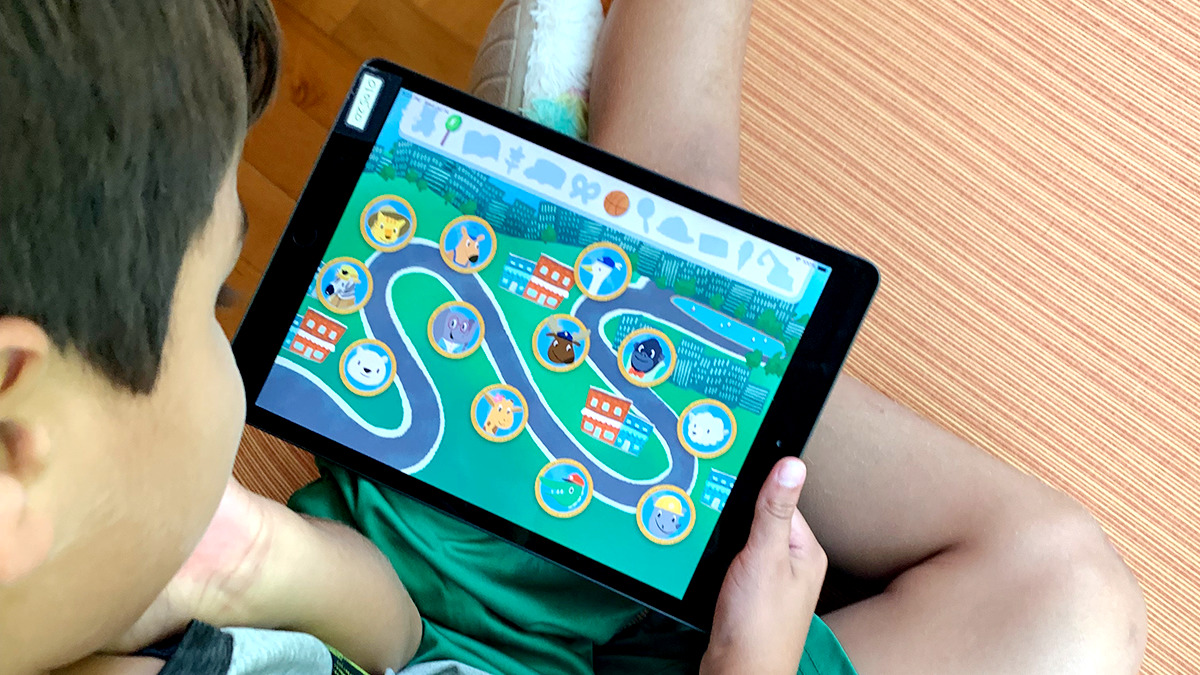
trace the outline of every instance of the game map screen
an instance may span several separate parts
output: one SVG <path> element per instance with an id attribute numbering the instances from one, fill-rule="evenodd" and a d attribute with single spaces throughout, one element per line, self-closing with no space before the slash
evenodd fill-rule
<path id="1" fill-rule="evenodd" d="M 678 598 L 683 596 L 783 374 L 831 273 L 829 268 L 554 153 L 408 90 L 400 90 L 258 399 L 257 405 Z"/>

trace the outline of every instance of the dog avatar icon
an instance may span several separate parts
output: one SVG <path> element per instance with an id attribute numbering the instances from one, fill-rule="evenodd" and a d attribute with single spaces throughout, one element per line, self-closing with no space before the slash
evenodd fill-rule
<path id="1" fill-rule="evenodd" d="M 496 249 L 496 239 L 494 231 L 485 219 L 474 216 L 462 216 L 451 221 L 442 232 L 440 243 L 441 256 L 448 266 L 460 273 L 475 273 L 486 267 L 494 257 Z"/>
<path id="2" fill-rule="evenodd" d="M 479 234 L 473 237 L 468 233 L 466 226 L 460 226 L 460 238 L 458 243 L 454 248 L 452 254 L 452 258 L 455 264 L 461 267 L 465 267 L 478 262 L 480 253 L 479 244 L 486 238 L 486 234 Z"/>

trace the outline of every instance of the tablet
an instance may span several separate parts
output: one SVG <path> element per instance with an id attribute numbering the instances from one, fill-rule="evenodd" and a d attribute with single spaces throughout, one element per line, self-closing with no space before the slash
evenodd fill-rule
<path id="1" fill-rule="evenodd" d="M 391 64 L 377 59 L 362 66 L 235 340 L 235 352 L 245 380 L 252 424 L 527 549 L 697 628 L 707 629 L 725 569 L 746 540 L 756 494 L 776 460 L 802 450 L 872 299 L 879 279 L 872 264 Z"/>

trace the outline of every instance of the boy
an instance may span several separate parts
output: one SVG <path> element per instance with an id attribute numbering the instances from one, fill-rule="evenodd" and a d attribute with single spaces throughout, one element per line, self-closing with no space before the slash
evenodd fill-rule
<path id="1" fill-rule="evenodd" d="M 246 119 L 260 111 L 275 78 L 274 27 L 266 3 L 147 3 L 136 8 L 27 2 L 0 4 L 0 338 L 0 672 L 38 672 L 78 662 L 76 672 L 201 672 L 193 659 L 250 652 L 253 645 L 283 638 L 241 633 L 225 639 L 193 624 L 169 659 L 87 656 L 99 650 L 131 651 L 198 616 L 225 625 L 280 627 L 309 632 L 374 672 L 402 665 L 422 638 L 413 604 L 389 565 L 357 534 L 327 522 L 302 519 L 229 487 L 205 539 L 168 587 L 163 588 L 200 537 L 226 482 L 244 411 L 240 383 L 211 310 L 236 255 L 239 226 L 233 170 Z M 865 672 L 1014 671 L 1128 672 L 1141 636 L 1138 601 L 1083 517 L 1000 468 L 929 447 L 963 449 L 851 382 L 838 387 L 810 451 L 826 482 L 805 502 L 843 562 L 863 575 L 900 577 L 889 593 L 836 612 L 830 622 Z M 593 142 L 728 198 L 736 199 L 736 96 L 748 3 L 714 0 L 686 5 L 656 0 L 614 4 L 593 89 Z M 795 460 L 779 465 L 764 488 L 750 543 L 727 577 L 704 669 L 713 672 L 796 672 L 825 558 L 795 508 L 804 470 Z M 1089 572 L 1083 583 L 1063 571 L 1062 557 L 1042 556 L 1036 566 L 1055 574 L 1034 574 L 1015 556 L 1028 553 L 1028 532 L 1055 531 L 1008 505 L 1051 506 L 1068 555 Z M 999 514 L 991 519 L 949 518 L 946 502 L 917 487 L 937 466 L 947 482 L 995 495 L 979 501 Z M 689 98 L 658 93 L 705 91 L 707 106 L 692 106 L 673 118 L 674 137 L 646 123 L 678 112 Z M 845 494 L 864 499 L 859 509 L 844 508 Z M 326 649 L 327 668 L 348 667 Z M 520 632 L 552 631 L 527 620 Z M 1050 622 L 1031 621 L 1042 611 L 1055 612 Z M 899 532 L 885 537 L 865 521 Z M 977 513 L 960 499 L 958 514 Z M 1015 606 L 1005 596 L 1034 597 Z"/>
<path id="2" fill-rule="evenodd" d="M 235 169 L 246 124 L 261 113 L 276 81 L 278 49 L 272 9 L 264 2 L 99 3 L 30 3 L 0 4 L 0 144 L 3 148 L 0 205 L 0 673 L 29 673 L 64 667 L 74 672 L 220 672 L 258 658 L 265 671 L 351 672 L 342 654 L 373 673 L 400 667 L 411 658 L 422 635 L 416 609 L 386 559 L 366 540 L 345 526 L 301 517 L 244 491 L 228 478 L 245 416 L 242 384 L 213 311 L 238 255 L 246 224 L 236 198 Z M 770 591 L 793 596 L 790 630 L 804 632 L 823 573 L 823 557 L 794 509 L 804 469 L 796 460 L 782 467 L 770 507 L 775 515 L 755 531 L 771 555 L 743 556 L 743 574 L 755 579 L 765 564 L 787 572 Z M 184 627 L 193 616 L 224 625 L 289 628 L 315 635 L 340 653 L 282 633 L 220 633 L 195 623 L 178 644 L 142 657 L 88 656 L 102 651 L 132 651 Z M 740 623 L 719 636 L 712 663 L 736 657 L 745 635 Z M 727 598 L 724 612 L 753 614 L 768 595 L 745 593 Z M 796 643 L 775 653 L 795 666 L 800 654 Z"/>

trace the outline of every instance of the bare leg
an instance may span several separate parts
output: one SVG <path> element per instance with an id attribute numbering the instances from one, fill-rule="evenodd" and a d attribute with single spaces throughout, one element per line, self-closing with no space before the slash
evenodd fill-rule
<path id="1" fill-rule="evenodd" d="M 886 583 L 884 592 L 825 616 L 861 673 L 1135 673 L 1146 637 L 1145 609 L 1137 584 L 1092 517 L 1070 499 L 945 432 L 847 375 L 836 387 L 805 455 L 811 475 L 800 506 L 835 566 L 852 576 Z M 591 91 L 591 140 L 608 150 L 731 201 L 738 201 L 740 84 L 750 0 L 616 0 L 601 37 Z"/>

